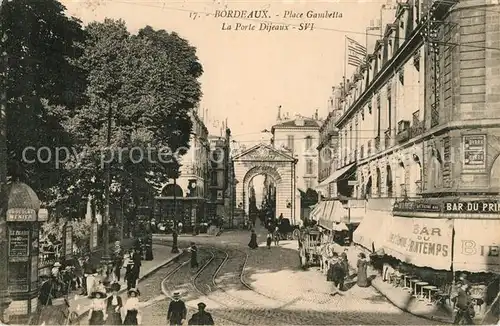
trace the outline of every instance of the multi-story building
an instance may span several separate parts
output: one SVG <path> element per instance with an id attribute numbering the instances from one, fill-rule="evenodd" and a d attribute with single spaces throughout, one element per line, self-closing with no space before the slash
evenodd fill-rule
<path id="1" fill-rule="evenodd" d="M 225 136 L 209 136 L 210 148 L 209 188 L 210 196 L 209 195 L 208 216 L 211 218 L 216 217 L 223 217 L 226 222 L 230 222 L 232 220 L 233 204 L 231 198 L 231 189 L 233 181 L 231 177 L 231 161 L 230 150 L 231 133 L 228 127 L 225 132 Z"/>
<path id="2" fill-rule="evenodd" d="M 175 180 L 170 180 L 168 184 L 164 186 L 161 196 L 156 198 L 155 207 L 155 218 L 158 220 L 181 220 L 187 229 L 191 229 L 194 225 L 199 223 L 205 219 L 205 206 L 208 193 L 208 184 L 209 180 L 208 175 L 210 146 L 208 140 L 208 130 L 203 121 L 199 116 L 197 110 L 193 110 L 190 114 L 192 125 L 192 130 L 190 138 L 190 149 L 180 159 L 180 176 Z"/>
<path id="3" fill-rule="evenodd" d="M 310 118 L 298 115 L 291 119 L 282 119 L 279 111 L 277 122 L 271 129 L 273 143 L 276 148 L 287 149 L 298 161 L 296 167 L 297 188 L 305 192 L 308 189 L 313 189 L 317 186 L 318 172 L 318 153 L 316 149 L 319 141 L 319 129 L 322 123 L 318 116 L 317 111 L 315 116 Z"/>
<path id="4" fill-rule="evenodd" d="M 500 190 L 500 117 L 500 53 L 500 30 L 498 26 L 498 2 L 487 1 L 409 0 L 398 5 L 393 23 L 387 25 L 382 38 L 376 42 L 374 50 L 346 85 L 346 91 L 341 101 L 342 113 L 335 123 L 338 133 L 338 156 L 335 173 L 353 167 L 356 175 L 348 185 L 353 199 L 366 199 L 365 216 L 354 236 L 354 241 L 368 249 L 383 248 L 386 253 L 404 262 L 421 267 L 445 271 L 442 284 L 453 278 L 452 271 L 500 273 L 500 260 L 492 248 L 496 246 L 500 227 L 498 197 Z M 493 278 L 492 274 L 473 274 L 472 278 L 479 282 L 488 282 L 484 277 Z"/>
<path id="5" fill-rule="evenodd" d="M 322 123 L 318 116 L 317 110 L 314 116 L 310 118 L 298 115 L 291 119 L 281 117 L 280 106 L 278 113 L 277 123 L 271 128 L 273 146 L 287 151 L 297 160 L 295 170 L 296 186 L 298 190 L 302 191 L 302 198 L 300 192 L 296 194 L 295 202 L 300 203 L 308 189 L 315 190 L 318 180 L 318 153 L 316 149 L 319 142 L 319 129 Z M 295 210 L 296 216 L 308 216 L 309 212 L 309 208 L 296 205 Z"/>

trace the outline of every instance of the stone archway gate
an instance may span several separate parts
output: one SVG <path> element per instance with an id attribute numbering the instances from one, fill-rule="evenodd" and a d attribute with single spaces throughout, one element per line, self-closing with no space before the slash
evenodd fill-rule
<path id="1" fill-rule="evenodd" d="M 234 156 L 233 159 L 236 184 L 236 206 L 244 209 L 247 216 L 249 211 L 248 194 L 250 181 L 257 175 L 267 175 L 273 180 L 276 187 L 276 216 L 283 214 L 283 218 L 289 218 L 292 224 L 296 223 L 296 216 L 297 207 L 300 207 L 300 202 L 296 204 L 296 195 L 295 168 L 297 160 L 290 155 L 265 144 L 259 144 Z"/>

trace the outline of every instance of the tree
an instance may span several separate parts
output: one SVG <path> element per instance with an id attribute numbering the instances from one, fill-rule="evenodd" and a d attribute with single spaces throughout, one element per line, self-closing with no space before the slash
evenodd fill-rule
<path id="1" fill-rule="evenodd" d="M 10 177 L 28 183 L 43 201 L 49 202 L 70 186 L 66 183 L 69 172 L 63 163 L 58 167 L 53 159 L 57 147 L 71 147 L 72 137 L 63 127 L 62 123 L 67 117 L 72 115 L 75 108 L 85 100 L 82 95 L 85 88 L 86 73 L 75 64 L 75 60 L 81 55 L 80 43 L 86 38 L 79 21 L 64 14 L 65 7 L 57 1 L 51 0 L 41 1 L 17 0 L 4 3 L 0 18 L 6 40 L 2 41 L 3 51 L 7 52 L 8 61 L 6 69 L 7 119 L 7 145 L 9 157 L 8 168 Z M 41 159 L 50 159 L 45 164 L 36 158 L 35 151 L 42 147 L 50 149 L 51 158 L 46 151 Z"/>
<path id="2" fill-rule="evenodd" d="M 158 191 L 167 180 L 178 176 L 178 166 L 174 156 L 158 158 L 160 150 L 166 148 L 175 151 L 188 147 L 192 125 L 189 114 L 197 104 L 201 95 L 200 85 L 197 79 L 201 73 L 201 64 L 196 71 L 193 62 L 190 69 L 187 62 L 197 61 L 194 48 L 190 47 L 187 42 L 175 35 L 160 33 L 163 41 L 171 40 L 168 45 L 158 42 L 151 36 L 157 33 L 147 28 L 148 34 L 131 35 L 127 30 L 124 22 L 107 19 L 103 22 L 89 24 L 86 29 L 88 36 L 80 62 L 82 68 L 88 70 L 89 82 L 85 94 L 89 101 L 79 108 L 67 127 L 76 137 L 81 148 L 86 150 L 87 155 L 76 165 L 78 180 L 85 180 L 80 182 L 81 192 L 93 196 L 98 207 L 103 208 L 104 176 L 103 153 L 107 155 L 112 176 L 112 200 L 119 201 L 126 197 L 130 199 L 135 207 L 139 204 L 141 195 L 148 191 Z M 111 118 L 111 143 L 107 144 L 108 119 Z M 181 150 L 178 154 L 186 153 Z"/>

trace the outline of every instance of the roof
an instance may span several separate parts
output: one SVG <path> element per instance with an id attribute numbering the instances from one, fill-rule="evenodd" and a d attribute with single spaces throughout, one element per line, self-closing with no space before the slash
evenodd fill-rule
<path id="1" fill-rule="evenodd" d="M 297 129 L 319 129 L 322 124 L 322 120 L 316 120 L 311 118 L 301 117 L 302 118 L 298 118 L 291 120 L 286 121 L 272 126 L 272 129 L 291 129 L 289 128 Z M 304 122 L 303 125 L 297 125 L 297 121 L 301 120 Z"/>

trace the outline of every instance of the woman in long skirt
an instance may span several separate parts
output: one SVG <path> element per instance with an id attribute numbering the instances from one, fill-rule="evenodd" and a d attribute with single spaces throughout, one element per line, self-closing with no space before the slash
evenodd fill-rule
<path id="1" fill-rule="evenodd" d="M 257 240 L 257 236 L 255 232 L 256 231 L 252 229 L 251 234 L 251 239 L 248 245 L 251 249 L 256 249 L 258 247 Z"/>
<path id="2" fill-rule="evenodd" d="M 367 267 L 368 263 L 366 259 L 366 255 L 363 253 L 359 253 L 358 257 L 357 268 L 357 285 L 360 287 L 368 287 L 369 285 L 369 281 L 367 275 Z"/>
<path id="3" fill-rule="evenodd" d="M 92 299 L 91 308 L 89 312 L 89 325 L 103 325 L 106 318 L 106 304 L 105 300 L 106 294 L 101 290 L 95 290 L 91 295 Z"/>
<path id="4" fill-rule="evenodd" d="M 122 325 L 121 311 L 122 307 L 123 307 L 122 298 L 117 294 L 120 289 L 120 284 L 114 282 L 111 286 L 112 294 L 107 300 L 107 309 L 108 317 L 106 321 L 106 325 Z"/>
<path id="5" fill-rule="evenodd" d="M 123 309 L 125 310 L 125 317 L 122 325 L 139 325 L 141 321 L 139 306 L 140 306 L 139 302 L 139 298 L 140 292 L 136 289 L 131 289 L 127 292 L 129 297 L 126 302 Z"/>

